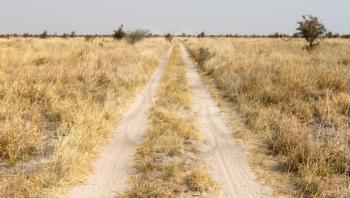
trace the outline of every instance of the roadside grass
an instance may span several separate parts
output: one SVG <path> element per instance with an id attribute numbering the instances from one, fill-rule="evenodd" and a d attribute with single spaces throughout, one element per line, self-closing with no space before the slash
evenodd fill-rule
<path id="1" fill-rule="evenodd" d="M 12 39 L 0 39 L 0 186 L 0 197 L 59 197 L 63 194 L 64 188 L 82 181 L 91 169 L 92 162 L 101 145 L 106 144 L 110 135 L 134 96 L 149 79 L 159 62 L 161 56 L 165 53 L 168 46 L 162 39 L 148 39 L 132 46 L 124 42 L 117 42 L 107 38 L 101 38 L 88 42 L 81 38 L 68 39 L 54 38 L 47 39 L 16 38 Z"/>
<path id="2" fill-rule="evenodd" d="M 191 94 L 187 82 L 185 68 L 181 55 L 180 47 L 177 44 L 171 56 L 162 79 L 155 104 L 150 113 L 150 119 L 149 128 L 144 141 L 140 144 L 137 150 L 135 164 L 138 174 L 130 179 L 132 187 L 121 196 L 126 197 L 162 197 L 215 196 L 218 190 L 217 185 L 207 174 L 205 162 L 201 158 L 201 147 L 202 141 L 198 125 L 196 121 L 196 117 L 191 108 Z"/>
<path id="3" fill-rule="evenodd" d="M 350 102 L 350 87 L 349 52 L 350 40 L 336 39 L 325 40 L 319 49 L 310 54 L 302 50 L 302 40 L 284 41 L 277 39 L 187 39 L 186 45 L 203 70 L 213 79 L 215 85 L 232 105 L 238 107 L 238 111 L 242 114 L 243 124 L 253 132 L 255 138 L 259 140 L 259 144 L 265 149 L 265 153 L 280 161 L 279 170 L 285 176 L 291 173 L 298 177 L 292 179 L 297 183 L 299 193 L 298 196 L 313 197 L 350 197 L 350 128 L 349 106 Z M 203 63 L 203 50 L 207 48 L 212 53 L 210 58 Z"/>

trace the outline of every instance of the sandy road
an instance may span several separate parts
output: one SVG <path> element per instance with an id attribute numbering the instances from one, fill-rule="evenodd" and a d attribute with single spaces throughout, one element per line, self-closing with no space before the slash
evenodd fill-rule
<path id="1" fill-rule="evenodd" d="M 187 69 L 187 77 L 194 99 L 194 111 L 197 113 L 199 122 L 206 140 L 208 142 L 204 149 L 207 157 L 206 160 L 211 169 L 209 174 L 214 180 L 218 182 L 222 189 L 220 197 L 239 198 L 247 198 L 272 197 L 272 190 L 258 183 L 255 176 L 248 166 L 245 155 L 241 150 L 239 145 L 233 139 L 231 131 L 227 124 L 227 121 L 221 112 L 217 104 L 211 96 L 207 88 L 202 83 L 200 77 L 191 60 L 186 49 L 182 45 L 183 56 Z"/>
<path id="2" fill-rule="evenodd" d="M 222 114 L 218 106 L 211 96 L 206 86 L 202 84 L 200 77 L 195 68 L 185 48 L 181 46 L 186 67 L 188 81 L 194 98 L 194 103 L 193 107 L 198 116 L 198 120 L 200 124 L 207 143 L 203 149 L 206 154 L 206 161 L 211 168 L 209 175 L 220 184 L 222 191 L 219 197 L 242 198 L 272 197 L 272 190 L 269 188 L 260 184 L 251 170 L 248 165 L 245 154 L 241 151 L 240 146 L 234 140 L 230 129 L 225 118 Z M 68 197 L 73 198 L 109 198 L 116 197 L 117 192 L 122 192 L 128 187 L 127 179 L 137 172 L 133 167 L 133 161 L 136 147 L 141 141 L 147 128 L 147 122 L 149 110 L 154 102 L 157 91 L 164 68 L 169 59 L 172 49 L 170 49 L 168 53 L 163 59 L 158 70 L 155 73 L 151 81 L 141 93 L 137 97 L 135 101 L 129 110 L 125 115 L 117 131 L 111 139 L 111 142 L 105 148 L 95 165 L 95 171 L 86 182 L 71 189 L 68 193 Z"/>
<path id="3" fill-rule="evenodd" d="M 67 196 L 71 198 L 109 198 L 116 197 L 117 193 L 123 191 L 127 186 L 127 179 L 136 173 L 133 167 L 133 162 L 137 144 L 142 140 L 146 130 L 148 115 L 150 108 L 154 102 L 157 91 L 164 68 L 168 61 L 173 48 L 171 48 L 161 62 L 159 67 L 153 76 L 151 81 L 137 97 L 127 113 L 126 113 L 121 122 L 118 129 L 111 139 L 110 143 L 106 146 L 96 163 L 94 172 L 86 182 L 73 188 L 69 191 Z"/>

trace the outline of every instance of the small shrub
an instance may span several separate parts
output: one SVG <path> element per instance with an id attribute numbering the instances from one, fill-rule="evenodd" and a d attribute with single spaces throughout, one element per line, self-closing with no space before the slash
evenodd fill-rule
<path id="1" fill-rule="evenodd" d="M 211 179 L 210 177 L 209 177 L 204 173 L 200 170 L 195 170 L 189 175 L 188 175 L 186 183 L 187 183 L 187 185 L 191 190 L 196 191 L 202 192 L 207 191 L 215 186 L 215 184 Z"/>
<path id="2" fill-rule="evenodd" d="M 72 31 L 70 35 L 71 38 L 74 38 L 76 36 L 76 32 L 74 31 Z"/>
<path id="3" fill-rule="evenodd" d="M 173 38 L 173 36 L 169 33 L 165 35 L 165 37 L 166 41 L 171 42 L 172 42 Z"/>
<path id="4" fill-rule="evenodd" d="M 91 35 L 86 35 L 84 36 L 85 40 L 85 41 L 89 42 L 93 41 L 95 37 Z"/>
<path id="5" fill-rule="evenodd" d="M 196 36 L 199 38 L 204 38 L 206 36 L 205 33 L 206 32 L 202 32 Z"/>
<path id="6" fill-rule="evenodd" d="M 199 66 L 203 66 L 204 64 L 214 56 L 214 54 L 210 52 L 208 48 L 201 48 L 203 47 L 199 48 L 197 53 L 195 53 L 194 57 Z"/>
<path id="7" fill-rule="evenodd" d="M 147 30 L 143 30 L 139 29 L 141 30 L 136 30 L 131 32 L 127 34 L 127 40 L 129 44 L 135 44 L 135 43 L 140 41 L 144 39 L 148 34 L 149 32 Z"/>
<path id="8" fill-rule="evenodd" d="M 66 33 L 65 32 L 62 36 L 62 38 L 68 38 L 69 35 Z"/>
<path id="9" fill-rule="evenodd" d="M 121 25 L 116 29 L 118 30 L 114 30 L 113 37 L 114 39 L 119 40 L 123 39 L 126 35 L 126 34 L 123 29 L 123 24 Z"/>
<path id="10" fill-rule="evenodd" d="M 40 38 L 44 39 L 48 37 L 48 34 L 46 30 L 41 34 L 40 33 Z"/>

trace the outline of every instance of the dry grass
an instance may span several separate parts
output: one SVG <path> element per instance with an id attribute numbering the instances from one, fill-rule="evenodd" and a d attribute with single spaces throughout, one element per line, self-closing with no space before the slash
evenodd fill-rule
<path id="1" fill-rule="evenodd" d="M 302 50 L 303 41 L 299 40 L 284 41 L 275 39 L 190 39 L 185 42 L 196 60 L 201 57 L 199 48 L 207 48 L 216 55 L 201 66 L 214 80 L 216 85 L 233 104 L 237 104 L 243 116 L 245 125 L 258 135 L 267 152 L 281 161 L 283 170 L 294 173 L 299 176 L 297 182 L 302 196 L 327 197 L 350 197 L 350 113 L 350 41 L 340 39 L 324 40 L 319 49 L 312 53 L 308 53 Z"/>
<path id="2" fill-rule="evenodd" d="M 91 167 L 91 163 L 100 145 L 106 143 L 108 135 L 112 132 L 126 107 L 139 89 L 146 83 L 157 66 L 160 58 L 166 52 L 167 44 L 161 39 L 148 39 L 135 45 L 131 46 L 124 42 L 116 42 L 109 38 L 97 39 L 91 42 L 86 42 L 83 38 L 67 39 L 54 38 L 45 40 L 16 38 L 17 39 L 0 39 L 0 185 L 0 197 L 54 197 L 59 196 L 62 189 L 66 186 L 80 181 Z"/>
<path id="3" fill-rule="evenodd" d="M 191 109 L 191 94 L 187 82 L 184 63 L 183 63 L 179 46 L 176 46 L 162 78 L 155 106 L 151 110 L 149 129 L 144 141 L 138 148 L 136 159 L 136 167 L 139 173 L 130 180 L 134 187 L 125 193 L 123 197 L 185 197 L 198 196 L 202 197 L 209 196 L 215 196 L 216 184 L 207 176 L 206 171 L 205 164 L 201 159 L 201 155 L 200 146 L 202 142 L 196 121 Z"/>

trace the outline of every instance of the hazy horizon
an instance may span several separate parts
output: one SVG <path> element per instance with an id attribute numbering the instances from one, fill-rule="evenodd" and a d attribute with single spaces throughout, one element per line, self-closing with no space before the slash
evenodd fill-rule
<path id="1" fill-rule="evenodd" d="M 176 1 L 158 0 L 140 2 L 133 0 L 125 2 L 108 0 L 94 1 L 90 0 L 60 1 L 38 0 L 30 2 L 25 0 L 4 1 L 0 9 L 0 34 L 15 33 L 21 34 L 25 33 L 38 34 L 45 30 L 51 34 L 56 33 L 60 34 L 74 31 L 78 34 L 111 34 L 113 29 L 122 23 L 127 30 L 138 28 L 147 29 L 156 34 L 162 34 L 166 33 L 179 34 L 183 33 L 194 34 L 204 31 L 208 34 L 270 34 L 275 32 L 291 34 L 295 32 L 296 24 L 303 14 L 311 14 L 318 17 L 326 26 L 328 30 L 335 33 L 346 34 L 350 33 L 350 12 L 348 12 L 350 1 L 342 0 L 329 1 L 325 0 L 309 0 L 305 2 L 301 0 L 286 1 L 272 0 L 251 0 L 241 1 L 219 0 L 215 1 L 203 0 L 193 0 L 189 1 L 181 0 Z"/>

